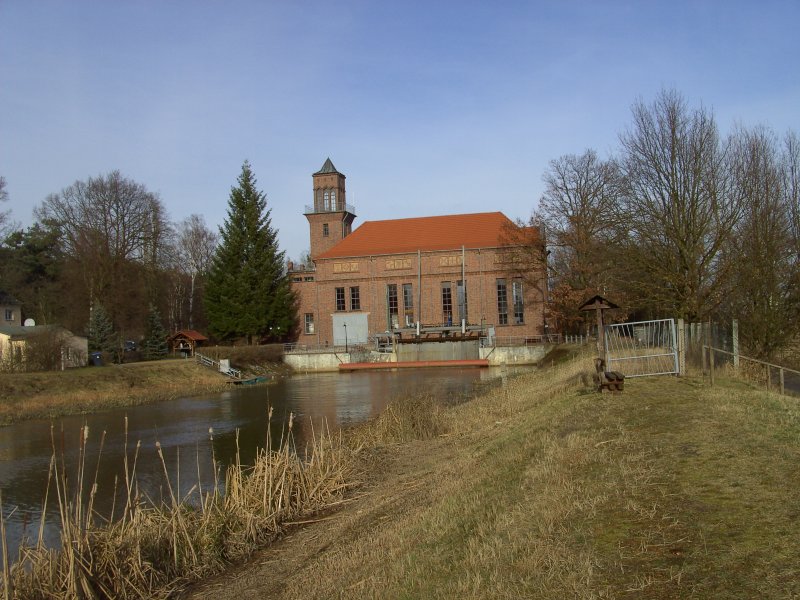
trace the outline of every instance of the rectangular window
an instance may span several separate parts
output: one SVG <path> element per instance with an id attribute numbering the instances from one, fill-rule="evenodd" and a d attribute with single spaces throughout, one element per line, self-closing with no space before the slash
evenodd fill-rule
<path id="1" fill-rule="evenodd" d="M 335 311 L 346 311 L 345 298 L 345 287 L 335 287 Z"/>
<path id="2" fill-rule="evenodd" d="M 413 292 L 412 283 L 404 283 L 403 288 L 404 314 L 405 327 L 411 327 L 414 323 L 414 313 Z"/>
<path id="3" fill-rule="evenodd" d="M 512 286 L 513 292 L 514 320 L 514 324 L 518 325 L 524 323 L 524 306 L 522 282 L 522 279 L 514 279 Z"/>
<path id="4" fill-rule="evenodd" d="M 398 311 L 398 290 L 396 284 L 387 284 L 387 299 L 388 321 L 389 327 L 393 329 L 399 326 Z"/>
<path id="5" fill-rule="evenodd" d="M 328 237 L 329 235 L 329 227 L 328 223 L 324 223 L 322 229 L 322 233 L 323 237 Z"/>
<path id="6" fill-rule="evenodd" d="M 314 318 L 313 313 L 305 313 L 305 330 L 304 328 L 306 334 L 314 334 Z"/>
<path id="7" fill-rule="evenodd" d="M 452 297 L 451 282 L 442 282 L 442 294 L 441 292 L 442 300 L 443 324 L 448 326 L 452 325 L 453 316 L 452 309 Z"/>
<path id="8" fill-rule="evenodd" d="M 14 320 L 14 316 L 13 309 L 5 309 L 5 320 L 8 321 L 12 321 Z"/>
<path id="9" fill-rule="evenodd" d="M 350 311 L 357 311 L 361 309 L 360 304 L 360 291 L 358 286 L 350 287 Z"/>
<path id="10" fill-rule="evenodd" d="M 462 320 L 468 323 L 467 306 L 467 295 L 466 284 L 462 281 L 457 281 L 457 297 L 459 318 L 459 322 Z"/>
<path id="11" fill-rule="evenodd" d="M 506 279 L 497 279 L 496 283 L 497 289 L 498 325 L 508 325 L 508 313 L 507 290 Z"/>

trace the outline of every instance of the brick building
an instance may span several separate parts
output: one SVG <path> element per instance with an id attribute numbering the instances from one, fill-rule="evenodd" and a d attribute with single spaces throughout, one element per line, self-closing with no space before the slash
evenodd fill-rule
<path id="1" fill-rule="evenodd" d="M 321 169 L 313 175 L 313 203 L 304 209 L 310 228 L 310 257 L 314 265 L 288 267 L 299 300 L 298 313 L 300 324 L 298 343 L 313 345 L 337 345 L 366 343 L 370 337 L 390 330 L 403 339 L 454 337 L 475 337 L 493 332 L 497 337 L 531 337 L 546 334 L 544 315 L 546 276 L 542 260 L 530 260 L 532 248 L 535 254 L 545 250 L 537 229 L 518 227 L 501 212 L 492 212 L 365 222 L 353 231 L 356 210 L 346 202 L 345 178 L 328 158 Z M 526 240 L 513 244 L 507 240 Z"/>

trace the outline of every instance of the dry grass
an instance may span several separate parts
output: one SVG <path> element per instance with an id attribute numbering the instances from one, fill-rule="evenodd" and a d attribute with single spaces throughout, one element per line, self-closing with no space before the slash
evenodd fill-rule
<path id="1" fill-rule="evenodd" d="M 222 390 L 226 385 L 225 378 L 212 370 L 197 365 L 194 361 L 177 359 L 170 360 L 86 368 L 55 372 L 0 374 L 0 425 L 5 425 L 15 421 L 33 418 L 51 418 L 67 414 L 78 414 L 119 407 L 143 404 Z"/>
<path id="2" fill-rule="evenodd" d="M 741 382 L 719 379 L 716 388 L 707 388 L 700 379 L 670 377 L 628 380 L 624 394 L 600 396 L 580 383 L 592 363 L 586 360 L 510 380 L 471 402 L 445 410 L 440 417 L 444 436 L 376 446 L 376 479 L 361 499 L 331 521 L 309 528 L 262 554 L 257 563 L 198 591 L 194 597 L 247 598 L 779 598 L 800 596 L 800 523 L 796 517 L 800 498 L 800 410 L 795 400 L 757 391 Z"/>
<path id="3" fill-rule="evenodd" d="M 348 485 L 351 461 L 339 442 L 326 433 L 315 437 L 302 460 L 291 450 L 291 417 L 287 436 L 277 451 L 261 450 L 253 466 L 245 466 L 238 462 L 227 469 L 224 493 L 218 487 L 205 491 L 198 485 L 188 498 L 176 498 L 159 446 L 170 503 L 165 506 L 154 504 L 138 494 L 135 481 L 138 446 L 125 461 L 125 487 L 128 499 L 118 518 L 109 523 L 97 523 L 92 501 L 98 491 L 87 470 L 87 458 L 82 447 L 77 477 L 72 492 L 55 452 L 51 464 L 51 490 L 57 497 L 61 516 L 62 544 L 60 549 L 48 549 L 40 541 L 21 548 L 19 560 L 10 568 L 4 560 L 3 598 L 87 599 L 92 598 L 167 598 L 186 583 L 217 572 L 232 561 L 245 557 L 256 548 L 275 538 L 288 522 L 330 506 L 340 500 Z"/>

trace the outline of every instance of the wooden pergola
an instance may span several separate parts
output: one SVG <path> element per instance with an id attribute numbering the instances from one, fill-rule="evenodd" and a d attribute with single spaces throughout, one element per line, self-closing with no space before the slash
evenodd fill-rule
<path id="1" fill-rule="evenodd" d="M 195 330 L 180 330 L 169 336 L 168 341 L 170 345 L 170 351 L 174 354 L 182 354 L 188 357 L 194 356 L 196 348 L 208 340 L 208 338 Z"/>

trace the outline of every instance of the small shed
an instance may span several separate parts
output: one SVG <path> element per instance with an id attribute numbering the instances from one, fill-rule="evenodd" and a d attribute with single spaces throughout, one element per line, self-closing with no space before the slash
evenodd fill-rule
<path id="1" fill-rule="evenodd" d="M 171 352 L 175 354 L 180 354 L 186 357 L 190 357 L 194 356 L 196 348 L 204 344 L 209 338 L 194 330 L 180 330 L 169 336 L 168 340 Z"/>

